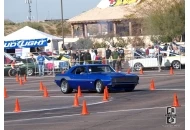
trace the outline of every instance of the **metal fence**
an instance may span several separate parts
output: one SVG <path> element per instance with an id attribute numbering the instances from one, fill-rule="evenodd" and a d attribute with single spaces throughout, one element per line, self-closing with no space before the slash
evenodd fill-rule
<path id="1" fill-rule="evenodd" d="M 138 52 L 131 50 L 125 50 L 125 56 L 119 59 L 115 59 L 111 58 L 107 59 L 105 57 L 105 48 L 101 49 L 103 50 L 97 50 L 97 54 L 95 60 L 88 60 L 83 57 L 87 50 L 79 50 L 75 51 L 75 50 L 71 51 L 71 55 L 61 51 L 59 55 L 54 55 L 52 54 L 51 56 L 43 55 L 45 59 L 45 61 L 42 70 L 44 70 L 42 74 L 42 75 L 47 76 L 53 76 L 58 73 L 64 73 L 64 71 L 69 69 L 70 67 L 81 64 L 108 64 L 117 71 L 121 71 L 125 72 L 130 68 L 132 72 L 134 71 L 138 71 L 142 68 L 145 69 L 152 68 L 150 69 L 155 68 L 158 70 L 163 67 L 173 67 L 176 69 L 181 69 L 181 64 L 185 65 L 185 56 L 183 55 L 173 55 L 168 52 L 166 53 L 168 54 L 162 53 L 162 56 L 158 58 L 158 56 L 153 55 L 139 54 Z M 5 53 L 4 68 L 4 72 L 5 76 L 14 76 L 17 74 L 25 75 L 30 76 L 37 76 L 41 75 L 40 67 L 37 59 L 38 55 L 37 53 L 31 53 L 27 54 L 23 57 L 18 58 L 20 57 L 13 56 L 16 54 L 9 54 Z M 16 60 L 16 64 L 12 63 L 14 58 Z M 160 59 L 161 61 L 161 65 L 159 64 Z"/>

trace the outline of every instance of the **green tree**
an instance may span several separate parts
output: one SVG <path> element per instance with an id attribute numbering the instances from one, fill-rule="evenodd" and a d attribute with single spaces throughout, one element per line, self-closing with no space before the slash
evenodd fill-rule
<path id="1" fill-rule="evenodd" d="M 151 1 L 146 8 L 141 10 L 145 15 L 145 16 L 143 19 L 143 30 L 144 34 L 154 35 L 158 35 L 153 37 L 154 41 L 159 40 L 163 42 L 170 42 L 175 38 L 181 36 L 185 31 L 185 0 L 158 0 L 154 1 Z"/>
<path id="2" fill-rule="evenodd" d="M 76 41 L 75 45 L 73 45 L 73 49 L 88 49 L 92 48 L 93 44 L 93 41 L 89 38 L 80 38 L 80 39 Z"/>

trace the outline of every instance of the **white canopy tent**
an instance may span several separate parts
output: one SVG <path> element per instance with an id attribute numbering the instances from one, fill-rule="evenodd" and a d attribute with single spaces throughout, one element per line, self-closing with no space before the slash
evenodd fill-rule
<path id="1" fill-rule="evenodd" d="M 4 37 L 4 41 L 20 40 L 28 40 L 32 39 L 47 38 L 49 39 L 61 41 L 62 39 L 62 38 L 55 36 L 39 31 L 28 26 L 26 26 L 22 28 Z"/>
<path id="2" fill-rule="evenodd" d="M 26 26 L 22 28 L 4 37 L 4 41 L 8 41 L 23 40 L 24 40 L 41 39 L 46 38 L 51 41 L 48 45 L 44 47 L 44 51 L 49 51 L 58 50 L 58 42 L 63 40 L 62 39 L 62 38 L 55 36 L 39 31 L 28 26 Z M 30 52 L 30 48 L 22 48 L 23 51 L 21 52 L 26 53 Z M 16 54 L 16 49 L 15 52 Z"/>

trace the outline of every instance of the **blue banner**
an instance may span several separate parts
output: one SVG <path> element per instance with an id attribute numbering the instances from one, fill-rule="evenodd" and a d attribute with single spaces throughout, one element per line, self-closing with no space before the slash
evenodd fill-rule
<path id="1" fill-rule="evenodd" d="M 4 41 L 4 49 L 8 49 L 21 48 L 27 48 L 36 47 L 47 46 L 47 38 L 42 38 L 44 39 L 38 39 L 26 40 L 22 40 L 8 41 Z"/>

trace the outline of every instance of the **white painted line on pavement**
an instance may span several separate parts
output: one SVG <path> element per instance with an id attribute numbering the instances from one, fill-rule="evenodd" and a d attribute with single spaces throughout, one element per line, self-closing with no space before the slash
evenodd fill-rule
<path id="1" fill-rule="evenodd" d="M 9 98 L 40 98 L 44 96 L 42 96 L 9 96 Z M 73 96 L 48 96 L 51 97 L 63 97 L 61 98 L 66 97 L 75 97 Z M 87 98 L 94 97 L 104 97 L 102 96 L 82 96 Z"/>
<path id="2" fill-rule="evenodd" d="M 13 92 L 11 91 L 16 92 L 38 92 L 36 91 L 41 92 L 42 92 L 44 91 L 36 90 L 7 90 L 7 92 Z M 56 91 L 60 92 L 60 90 L 49 90 L 47 91 L 51 91 L 54 92 L 52 91 L 58 92 Z"/>
<path id="3" fill-rule="evenodd" d="M 182 77 L 186 75 L 177 75 L 173 76 L 169 75 L 147 75 L 141 76 L 139 75 L 140 78 L 146 78 L 159 77 L 166 78 L 167 77 L 172 77 L 170 78 L 175 77 Z M 163 77 L 163 76 L 164 76 L 165 77 Z"/>
<path id="4" fill-rule="evenodd" d="M 155 90 L 167 91 L 185 91 L 185 89 L 157 89 Z"/>
<path id="5" fill-rule="evenodd" d="M 158 107 L 146 108 L 132 109 L 121 110 L 113 111 L 107 111 L 103 112 L 89 113 L 92 114 L 99 114 L 110 113 L 123 112 L 138 111 L 147 110 L 162 109 L 167 109 L 165 108 L 169 106 L 165 106 L 163 107 Z M 35 118 L 25 119 L 15 120 L 3 121 L 6 123 L 13 122 L 17 122 L 22 121 L 20 122 L 25 121 L 38 120 L 47 119 L 58 118 L 67 117 L 78 116 L 82 114 L 73 114 L 71 115 L 65 115 L 57 116 L 47 117 Z M 180 105 L 183 106 L 185 105 Z"/>
<path id="6" fill-rule="evenodd" d="M 73 108 L 73 106 L 68 106 L 66 107 L 53 108 L 47 109 L 40 109 L 34 110 L 22 111 L 19 113 L 23 113 L 36 112 L 44 111 L 57 110 L 69 108 Z M 87 104 L 89 106 L 93 105 L 100 104 L 112 101 L 111 99 L 108 101 L 102 102 L 98 102 Z M 4 114 L 12 114 L 16 112 L 14 112 L 4 112 Z"/>
<path id="7" fill-rule="evenodd" d="M 146 108 L 132 109 L 122 110 L 110 111 L 100 112 L 96 112 L 101 114 L 102 113 L 110 113 L 123 112 L 135 111 L 148 110 L 158 109 L 161 108 L 159 109 L 163 108 L 167 109 L 165 108 L 169 106 L 164 106 L 166 107 L 158 107 Z M 182 105 L 181 104 L 181 106 L 182 106 Z M 184 105 L 183 104 L 183 106 L 184 106 Z"/>

